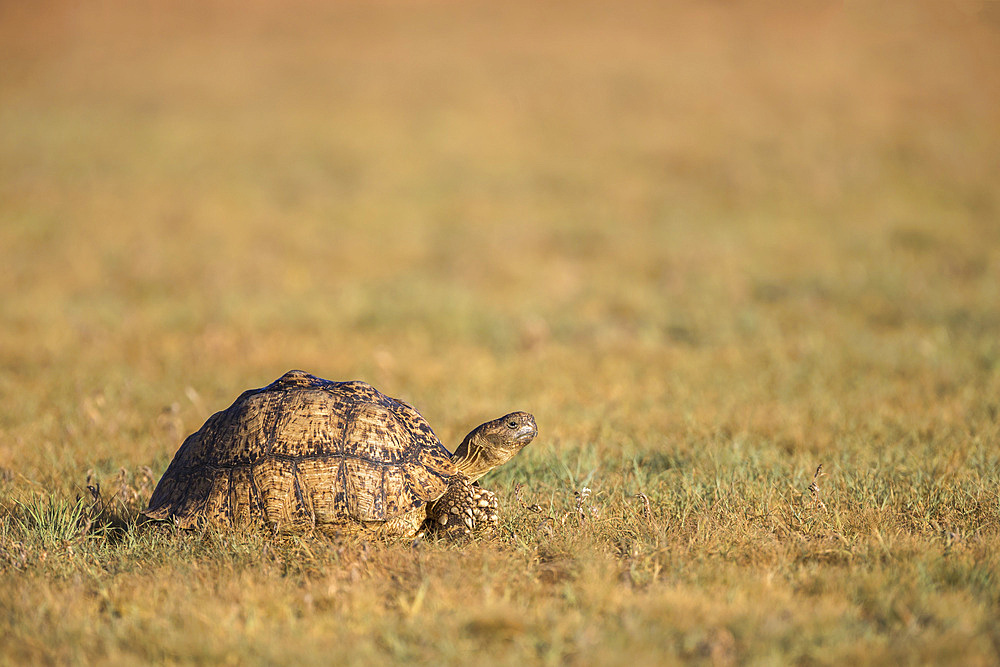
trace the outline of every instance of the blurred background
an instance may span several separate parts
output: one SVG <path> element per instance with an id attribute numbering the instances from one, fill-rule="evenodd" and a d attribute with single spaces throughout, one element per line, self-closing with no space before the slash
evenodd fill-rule
<path id="1" fill-rule="evenodd" d="M 535 411 L 541 428 L 538 452 L 590 451 L 595 457 L 748 444 L 760 451 L 810 462 L 839 455 L 862 461 L 901 441 L 940 449 L 972 423 L 996 431 L 1000 311 L 1000 3 L 970 0 L 923 2 L 312 2 L 3 2 L 0 9 L 0 463 L 10 479 L 59 486 L 84 470 L 148 464 L 161 471 L 183 437 L 242 392 L 298 367 L 331 379 L 363 379 L 418 406 L 450 448 L 471 426 L 515 408 Z"/>

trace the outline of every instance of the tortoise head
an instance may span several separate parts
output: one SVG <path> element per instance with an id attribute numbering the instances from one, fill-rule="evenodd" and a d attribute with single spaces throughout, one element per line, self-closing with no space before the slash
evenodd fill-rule
<path id="1" fill-rule="evenodd" d="M 537 434 L 537 427 L 533 416 L 525 412 L 514 412 L 481 425 L 468 434 L 451 458 L 458 470 L 474 482 L 493 469 L 507 462 L 529 443 Z"/>

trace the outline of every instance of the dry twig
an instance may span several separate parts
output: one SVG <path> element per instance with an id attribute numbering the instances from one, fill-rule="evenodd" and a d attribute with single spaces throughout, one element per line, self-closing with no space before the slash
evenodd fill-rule
<path id="1" fill-rule="evenodd" d="M 826 507 L 820 496 L 820 489 L 818 483 L 819 479 L 826 474 L 822 472 L 823 466 L 821 463 L 816 469 L 811 483 L 808 488 L 809 491 L 817 508 L 821 508 L 826 510 Z"/>
<path id="2" fill-rule="evenodd" d="M 514 488 L 515 497 L 519 504 L 525 509 L 534 513 L 542 513 L 542 508 L 537 504 L 528 505 L 523 498 L 523 484 L 517 483 Z"/>
<path id="3" fill-rule="evenodd" d="M 639 492 L 634 497 L 638 499 L 643 503 L 641 512 L 643 517 L 647 519 L 651 518 L 652 514 L 650 501 L 648 497 L 645 493 Z"/>

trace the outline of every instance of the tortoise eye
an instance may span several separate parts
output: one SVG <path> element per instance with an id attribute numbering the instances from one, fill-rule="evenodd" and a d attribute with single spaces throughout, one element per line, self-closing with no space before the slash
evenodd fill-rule
<path id="1" fill-rule="evenodd" d="M 507 426 L 512 430 L 517 428 L 518 426 L 518 422 L 514 420 L 510 420 L 509 422 L 508 420 Z"/>

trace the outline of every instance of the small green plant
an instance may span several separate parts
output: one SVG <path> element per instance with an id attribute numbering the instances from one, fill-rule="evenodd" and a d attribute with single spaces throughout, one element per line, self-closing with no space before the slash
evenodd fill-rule
<path id="1" fill-rule="evenodd" d="M 95 536 L 101 530 L 94 524 L 100 513 L 100 508 L 97 503 L 80 497 L 74 501 L 56 496 L 36 495 L 25 501 L 15 501 L 12 513 L 15 527 L 26 537 L 32 537 L 45 545 L 65 544 Z"/>

